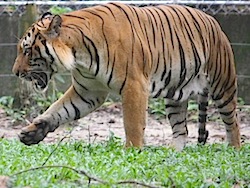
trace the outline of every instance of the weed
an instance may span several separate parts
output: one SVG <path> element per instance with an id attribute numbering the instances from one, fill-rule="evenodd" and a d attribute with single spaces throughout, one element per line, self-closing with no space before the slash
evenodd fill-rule
<path id="1" fill-rule="evenodd" d="M 40 144 L 30 147 L 28 147 L 15 140 L 0 139 L 1 144 L 0 147 L 1 152 L 0 167 L 0 174 L 10 176 L 15 187 L 21 187 L 25 186 L 36 187 L 63 187 L 82 187 L 135 187 L 128 184 L 118 185 L 117 182 L 140 182 L 158 187 L 232 187 L 240 181 L 240 186 L 245 187 L 249 186 L 250 168 L 249 160 L 250 152 L 250 144 L 245 144 L 239 151 L 227 146 L 226 144 L 217 144 L 201 146 L 191 145 L 185 148 L 183 152 L 177 152 L 172 149 L 161 147 L 146 147 L 140 150 L 134 148 L 124 149 L 121 140 L 111 135 L 111 138 L 106 142 L 92 144 L 71 140 L 62 143 L 48 160 L 46 165 L 51 166 L 67 166 L 68 168 L 43 168 L 13 176 L 10 175 L 32 168 L 41 167 L 44 162 L 56 146 L 56 144 Z M 102 181 L 96 183 L 92 177 Z M 77 169 L 75 172 L 69 168 Z M 87 174 L 76 173 L 80 171 Z M 107 181 L 109 185 L 102 184 Z"/>

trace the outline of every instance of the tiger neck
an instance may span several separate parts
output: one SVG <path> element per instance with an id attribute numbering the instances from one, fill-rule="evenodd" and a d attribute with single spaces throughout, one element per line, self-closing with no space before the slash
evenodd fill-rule
<path id="1" fill-rule="evenodd" d="M 92 24 L 91 26 L 89 22 L 82 24 L 77 25 L 69 22 L 62 23 L 62 28 L 60 36 L 55 44 L 57 45 L 56 52 L 59 58 L 59 63 L 63 64 L 63 66 L 68 70 L 73 70 L 76 66 L 89 71 L 91 74 L 95 74 L 97 67 L 97 63 L 99 63 L 101 47 L 100 39 L 98 31 L 100 31 L 99 24 Z"/>

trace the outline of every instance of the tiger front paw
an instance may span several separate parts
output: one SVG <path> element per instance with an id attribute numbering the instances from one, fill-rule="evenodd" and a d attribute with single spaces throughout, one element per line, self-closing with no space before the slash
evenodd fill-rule
<path id="1" fill-rule="evenodd" d="M 30 145 L 39 143 L 41 141 L 45 138 L 49 131 L 49 126 L 47 122 L 43 121 L 42 121 L 38 123 L 32 123 L 29 125 L 23 128 L 21 132 L 18 136 L 19 136 L 20 141 L 26 145 Z"/>

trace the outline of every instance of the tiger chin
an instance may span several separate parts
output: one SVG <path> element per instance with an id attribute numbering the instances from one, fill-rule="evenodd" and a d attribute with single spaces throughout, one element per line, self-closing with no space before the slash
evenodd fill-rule
<path id="1" fill-rule="evenodd" d="M 52 105 L 42 114 L 34 119 L 32 123 L 23 129 L 19 136 L 21 141 L 27 145 L 37 144 L 44 139 L 49 132 L 53 132 L 60 125 L 80 118 L 85 116 L 99 107 L 103 104 L 109 93 L 115 93 L 121 96 L 122 101 L 124 125 L 127 147 L 142 147 L 144 134 L 147 122 L 148 97 L 162 97 L 166 99 L 166 113 L 173 131 L 173 138 L 172 145 L 178 150 L 182 150 L 186 145 L 188 133 L 186 116 L 188 101 L 191 95 L 196 95 L 199 104 L 198 135 L 198 142 L 204 144 L 209 136 L 206 127 L 207 108 L 209 96 L 214 101 L 225 125 L 227 139 L 228 143 L 236 148 L 240 148 L 240 132 L 236 112 L 237 90 L 237 83 L 233 52 L 228 39 L 215 19 L 201 11 L 186 6 L 170 5 L 151 6 L 140 8 L 119 3 L 109 3 L 59 15 L 54 15 L 46 13 L 28 29 L 18 44 L 18 53 L 12 72 L 22 79 L 32 82 L 37 91 L 46 89 L 49 81 L 56 72 L 71 71 L 72 84 L 62 97 Z"/>

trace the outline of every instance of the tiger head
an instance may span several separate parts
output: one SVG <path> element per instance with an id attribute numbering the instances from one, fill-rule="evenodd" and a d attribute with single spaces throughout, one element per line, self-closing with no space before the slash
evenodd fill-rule
<path id="1" fill-rule="evenodd" d="M 13 73 L 22 79 L 32 82 L 34 89 L 38 91 L 46 91 L 49 81 L 54 73 L 58 72 L 58 64 L 60 64 L 60 58 L 57 54 L 55 50 L 55 45 L 60 46 L 58 43 L 58 38 L 59 38 L 62 19 L 59 15 L 53 15 L 49 13 L 45 13 L 40 19 L 29 28 L 21 39 L 18 44 L 18 54 L 13 67 Z"/>

